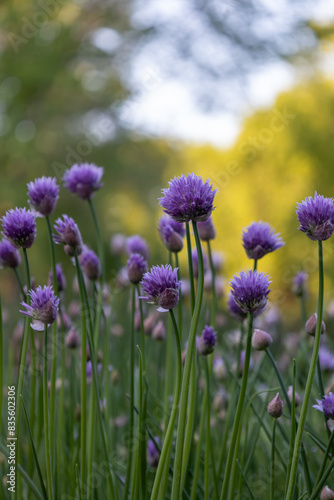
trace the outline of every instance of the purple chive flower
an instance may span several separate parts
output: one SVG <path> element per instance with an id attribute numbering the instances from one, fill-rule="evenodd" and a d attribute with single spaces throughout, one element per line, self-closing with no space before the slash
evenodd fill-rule
<path id="1" fill-rule="evenodd" d="M 183 246 L 183 239 L 185 235 L 185 228 L 184 224 L 176 221 L 167 215 L 163 215 L 159 221 L 158 229 L 161 239 L 163 243 L 169 251 L 174 252 L 178 252 L 182 250 Z"/>
<path id="2" fill-rule="evenodd" d="M 230 292 L 228 299 L 228 311 L 231 317 L 238 320 L 243 321 L 247 316 L 247 312 L 243 311 L 234 299 L 232 294 Z"/>
<path id="3" fill-rule="evenodd" d="M 269 224 L 261 221 L 259 222 L 254 222 L 243 230 L 242 241 L 243 239 L 243 246 L 246 252 L 248 258 L 257 260 L 260 259 L 267 254 L 276 250 L 285 245 L 279 234 L 276 234 Z"/>
<path id="4" fill-rule="evenodd" d="M 47 216 L 51 215 L 54 211 L 59 194 L 59 186 L 58 186 L 55 178 L 48 177 L 42 176 L 44 177 L 39 178 L 34 181 L 27 184 L 28 189 L 29 205 L 38 215 L 43 216 Z"/>
<path id="5" fill-rule="evenodd" d="M 217 332 L 215 332 L 213 327 L 211 326 L 205 326 L 202 332 L 202 334 L 197 340 L 197 349 L 199 353 L 203 356 L 206 356 L 212 353 L 216 344 L 217 338 Z"/>
<path id="6" fill-rule="evenodd" d="M 329 239 L 332 235 L 334 230 L 334 213 L 333 198 L 327 198 L 321 195 L 319 195 L 315 192 L 314 198 L 310 197 L 307 198 L 300 203 L 297 203 L 297 211 L 296 209 L 297 216 L 300 226 L 298 229 L 305 233 L 311 240 L 322 241 Z"/>
<path id="7" fill-rule="evenodd" d="M 21 262 L 21 260 L 20 255 L 18 251 L 8 240 L 4 239 L 0 242 L 0 267 L 6 267 L 15 268 L 19 266 Z"/>
<path id="8" fill-rule="evenodd" d="M 81 253 L 79 259 L 81 266 L 82 270 L 89 280 L 97 280 L 100 276 L 101 270 L 100 261 L 98 257 L 95 252 L 84 245 Z"/>
<path id="9" fill-rule="evenodd" d="M 314 408 L 324 413 L 324 414 L 327 418 L 334 419 L 334 394 L 330 391 L 329 395 L 325 396 L 320 400 L 316 400 L 318 404 L 317 405 L 313 405 L 313 409 Z"/>
<path id="10" fill-rule="evenodd" d="M 77 249 L 78 253 L 82 252 L 81 251 L 82 241 L 81 234 L 77 225 L 74 220 L 66 215 L 63 215 L 63 220 L 59 217 L 54 224 L 54 228 L 58 234 L 54 234 L 53 239 L 56 244 L 61 244 L 65 245 L 65 250 L 69 255 L 73 255 L 73 249 Z"/>
<path id="11" fill-rule="evenodd" d="M 230 283 L 232 289 L 231 293 L 235 301 L 244 312 L 249 312 L 253 314 L 259 313 L 263 311 L 267 303 L 267 299 L 270 291 L 268 287 L 270 282 L 267 275 L 264 274 L 257 271 L 248 271 L 248 273 L 242 272 L 238 275 L 234 275 Z"/>
<path id="12" fill-rule="evenodd" d="M 198 230 L 200 238 L 203 241 L 209 241 L 216 238 L 216 231 L 212 221 L 211 215 L 206 221 L 198 222 Z"/>
<path id="13" fill-rule="evenodd" d="M 6 212 L 5 216 L 1 219 L 3 230 L 2 235 L 10 241 L 15 248 L 30 248 L 32 245 L 36 237 L 36 226 L 35 217 L 33 213 L 25 208 L 15 208 Z"/>
<path id="14" fill-rule="evenodd" d="M 58 292 L 64 291 L 66 287 L 66 279 L 64 274 L 62 268 L 61 264 L 56 264 L 56 270 L 57 288 Z M 53 271 L 51 270 L 49 274 L 48 283 L 49 287 L 53 285 Z"/>
<path id="15" fill-rule="evenodd" d="M 59 298 L 54 293 L 52 287 L 46 286 L 42 287 L 38 286 L 36 290 L 30 290 L 28 293 L 31 299 L 31 305 L 24 302 L 20 304 L 26 308 L 26 311 L 19 311 L 33 319 L 31 326 L 34 330 L 43 331 L 45 325 L 50 325 L 56 320 L 59 304 Z"/>
<path id="16" fill-rule="evenodd" d="M 142 279 L 144 274 L 147 270 L 147 265 L 146 261 L 143 256 L 137 253 L 133 253 L 135 254 L 132 254 L 127 262 L 127 268 L 129 281 L 133 284 L 138 284 L 141 280 Z"/>
<path id="17" fill-rule="evenodd" d="M 156 468 L 158 465 L 160 454 L 153 440 L 149 439 L 147 442 L 147 462 L 150 467 Z M 155 441 L 159 444 L 159 439 L 155 437 Z"/>
<path id="18" fill-rule="evenodd" d="M 126 239 L 126 252 L 129 258 L 133 253 L 137 253 L 143 256 L 146 261 L 150 260 L 149 259 L 149 248 L 147 242 L 141 236 L 137 235 L 134 235 Z"/>
<path id="19" fill-rule="evenodd" d="M 159 306 L 158 310 L 164 312 L 171 309 L 176 306 L 179 300 L 179 291 L 181 284 L 177 275 L 178 268 L 173 269 L 170 265 L 160 266 L 153 266 L 150 271 L 145 273 L 141 282 L 143 289 L 147 296 L 145 297 L 139 297 L 142 299 Z"/>
<path id="20" fill-rule="evenodd" d="M 292 290 L 295 295 L 300 297 L 304 295 L 306 292 L 306 284 L 308 276 L 308 274 L 302 271 L 299 271 L 294 277 L 292 283 Z"/>
<path id="21" fill-rule="evenodd" d="M 165 212 L 178 222 L 200 221 L 204 221 L 208 219 L 214 209 L 213 202 L 217 189 L 213 190 L 209 180 L 203 183 L 203 178 L 192 173 L 187 176 L 182 175 L 173 179 L 169 183 L 169 188 L 161 190 L 164 196 L 159 201 Z"/>
<path id="22" fill-rule="evenodd" d="M 77 164 L 73 165 L 70 169 L 66 171 L 63 177 L 64 184 L 67 189 L 74 194 L 76 194 L 84 200 L 91 199 L 95 191 L 100 189 L 104 184 L 100 182 L 104 172 L 103 167 L 99 167 L 93 164 L 84 163 L 79 165 Z"/>

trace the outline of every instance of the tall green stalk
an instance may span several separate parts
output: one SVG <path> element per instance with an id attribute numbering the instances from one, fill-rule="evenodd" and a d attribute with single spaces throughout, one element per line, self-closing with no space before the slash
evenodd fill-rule
<path id="1" fill-rule="evenodd" d="M 249 368 L 251 351 L 251 345 L 253 325 L 253 314 L 248 312 L 248 326 L 245 357 L 243 371 L 242 380 L 238 402 L 233 427 L 229 451 L 225 470 L 223 483 L 220 500 L 225 500 L 227 496 L 232 468 L 236 467 L 236 462 L 233 462 L 234 451 L 235 443 L 236 443 L 243 410 L 244 401 L 246 392 Z"/>
<path id="2" fill-rule="evenodd" d="M 278 419 L 274 418 L 273 421 L 272 441 L 271 452 L 271 463 L 270 484 L 270 500 L 274 500 L 274 485 L 275 465 L 275 444 L 276 426 L 277 420 Z"/>
<path id="3" fill-rule="evenodd" d="M 320 344 L 323 309 L 324 285 L 323 254 L 322 241 L 318 241 L 319 274 L 319 287 L 318 302 L 317 323 L 312 356 L 308 375 L 304 395 L 296 437 L 293 455 L 289 482 L 286 500 L 292 500 L 296 481 L 297 471 L 302 440 L 310 396 L 315 372 L 316 368 Z"/>
<path id="4" fill-rule="evenodd" d="M 130 365 L 130 411 L 129 424 L 130 434 L 128 454 L 127 463 L 127 469 L 124 489 L 123 492 L 123 500 L 127 500 L 128 496 L 130 483 L 132 471 L 133 455 L 133 451 L 132 451 L 134 439 L 134 358 L 135 340 L 134 336 L 135 332 L 135 328 L 134 324 L 135 320 L 135 288 L 133 285 L 132 290 L 132 299 L 131 322 L 130 349 L 130 357 L 129 361 Z"/>
<path id="5" fill-rule="evenodd" d="M 47 484 L 48 496 L 49 500 L 52 500 L 54 497 L 52 476 L 51 459 L 50 434 L 49 418 L 48 397 L 48 385 L 47 362 L 48 358 L 47 353 L 47 348 L 48 338 L 47 325 L 45 325 L 44 334 L 44 345 L 43 368 L 43 413 L 44 419 L 45 441 L 46 470 L 47 472 Z"/>
<path id="6" fill-rule="evenodd" d="M 173 401 L 171 413 L 159 461 L 151 494 L 151 500 L 156 500 L 158 496 L 160 487 L 161 480 L 163 476 L 168 475 L 169 471 L 169 461 L 170 451 L 173 435 L 174 426 L 177 414 L 181 388 L 182 369 L 181 350 L 180 338 L 173 310 L 170 310 L 170 315 L 173 326 L 174 336 L 175 336 L 177 352 L 176 353 L 176 376 Z M 174 472 L 175 474 L 175 467 Z"/>
<path id="7" fill-rule="evenodd" d="M 189 222 L 186 222 L 186 231 L 187 249 L 188 261 L 189 273 L 190 287 L 191 309 L 192 313 L 194 312 L 195 302 L 195 295 L 194 278 L 193 269 L 192 254 L 192 250 L 190 232 Z"/>
<path id="8" fill-rule="evenodd" d="M 189 412 L 187 421 L 188 395 L 191 371 L 193 367 L 194 356 L 196 356 L 196 335 L 202 302 L 204 285 L 203 258 L 202 250 L 196 222 L 193 221 L 193 227 L 195 238 L 198 257 L 198 284 L 195 305 L 191 321 L 189 335 L 186 359 L 182 384 L 181 399 L 176 441 L 176 449 L 174 467 L 174 472 L 172 488 L 172 500 L 179 500 L 181 492 L 180 490 L 184 480 L 182 473 L 182 467 L 184 440 L 185 433 L 189 428 L 193 426 L 193 415 Z M 190 396 L 189 407 L 191 407 L 192 400 L 194 396 L 191 392 Z M 192 266 L 189 261 L 189 268 L 192 269 Z M 190 276 L 190 280 L 192 281 L 193 276 Z M 188 258 L 191 258 L 188 252 Z"/>
<path id="9" fill-rule="evenodd" d="M 50 437 L 51 459 L 54 462 L 55 456 L 55 450 L 54 443 L 57 430 L 55 424 L 55 412 L 56 390 L 56 379 L 57 357 L 57 321 L 55 321 L 52 326 L 52 342 L 51 361 L 52 359 L 51 368 L 51 374 L 50 397 L 50 430 L 51 428 Z M 44 217 L 46 220 L 49 238 L 50 251 L 51 255 L 51 263 L 53 278 L 53 288 L 55 295 L 58 295 L 58 289 L 56 271 L 56 261 L 54 244 L 52 234 L 52 230 L 49 216 Z"/>
<path id="10" fill-rule="evenodd" d="M 215 273 L 213 261 L 211 248 L 210 241 L 207 241 L 208 254 L 211 273 L 211 283 L 212 293 L 211 314 L 211 324 L 215 330 L 216 327 L 216 322 L 217 300 L 216 292 L 215 279 Z"/>

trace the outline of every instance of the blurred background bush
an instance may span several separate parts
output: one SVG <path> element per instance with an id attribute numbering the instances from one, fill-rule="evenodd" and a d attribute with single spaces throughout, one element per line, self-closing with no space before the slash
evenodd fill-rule
<path id="1" fill-rule="evenodd" d="M 160 263 L 167 258 L 156 234 L 157 221 L 161 213 L 157 199 L 171 177 L 193 171 L 210 178 L 219 191 L 213 216 L 218 235 L 214 247 L 225 254 L 225 278 L 249 266 L 239 239 L 243 228 L 254 220 L 266 220 L 283 236 L 286 246 L 260 263 L 260 270 L 268 272 L 274 281 L 272 299 L 288 311 L 297 304 L 290 300 L 291 278 L 301 269 L 309 272 L 311 285 L 316 283 L 316 246 L 297 230 L 295 204 L 316 191 L 327 196 L 333 196 L 334 177 L 333 158 L 334 124 L 333 62 L 334 46 L 333 1 L 316 3 L 295 0 L 290 2 L 198 0 L 160 1 L 100 0 L 4 0 L 0 6 L 0 53 L 1 65 L 0 88 L 0 216 L 12 207 L 26 205 L 26 182 L 43 175 L 61 177 L 65 169 L 74 163 L 91 162 L 105 168 L 104 187 L 95 198 L 103 225 L 106 247 L 113 233 L 142 234 L 152 246 L 152 263 Z M 76 219 L 87 243 L 95 247 L 94 232 L 87 222 L 88 207 L 62 189 L 55 217 L 67 212 Z M 48 244 L 44 224 L 38 220 L 38 241 L 29 252 L 34 276 L 43 284 L 49 268 Z M 334 296 L 333 243 L 325 243 L 327 304 Z M 16 291 L 10 272 L 2 270 L 0 286 L 7 302 Z M 59 257 L 69 269 L 70 263 L 58 250 Z M 110 261 L 110 272 L 115 264 Z"/>

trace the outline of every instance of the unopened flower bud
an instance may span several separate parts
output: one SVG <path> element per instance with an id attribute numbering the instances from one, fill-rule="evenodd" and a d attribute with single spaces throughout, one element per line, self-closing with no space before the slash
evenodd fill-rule
<path id="1" fill-rule="evenodd" d="M 141 280 L 142 279 L 144 274 L 147 270 L 147 265 L 145 260 L 141 254 L 137 253 L 133 253 L 130 257 L 127 263 L 127 268 L 129 281 L 133 284 L 138 284 Z"/>
<path id="2" fill-rule="evenodd" d="M 334 500 L 334 491 L 332 490 L 326 485 L 322 491 L 320 495 L 320 500 Z"/>
<path id="3" fill-rule="evenodd" d="M 311 336 L 315 336 L 316 331 L 317 319 L 317 313 L 314 313 L 307 321 L 305 325 L 305 329 L 307 333 Z M 326 326 L 324 322 L 325 321 L 322 321 L 321 331 L 321 335 L 322 334 L 326 332 Z"/>
<path id="4" fill-rule="evenodd" d="M 267 410 L 270 416 L 271 416 L 276 419 L 282 416 L 283 412 L 283 402 L 280 398 L 278 392 L 277 394 L 268 405 Z"/>
<path id="5" fill-rule="evenodd" d="M 301 397 L 300 396 L 296 391 L 295 393 L 295 405 L 296 407 L 300 405 L 302 401 Z M 292 402 L 293 391 L 293 387 L 291 386 L 290 385 L 287 392 L 290 402 Z"/>
<path id="6" fill-rule="evenodd" d="M 214 330 L 212 326 L 205 326 L 201 336 L 198 338 L 197 345 L 197 349 L 199 353 L 203 356 L 206 356 L 212 353 L 216 344 L 217 338 L 217 334 Z"/>
<path id="7" fill-rule="evenodd" d="M 71 329 L 66 336 L 65 341 L 66 346 L 70 349 L 74 349 L 78 347 L 80 345 L 80 341 L 79 336 L 75 328 L 71 328 Z"/>
<path id="8" fill-rule="evenodd" d="M 252 347 L 256 350 L 260 351 L 265 350 L 272 344 L 272 337 L 266 331 L 258 329 L 254 329 L 253 335 L 252 338 Z"/>
<path id="9" fill-rule="evenodd" d="M 149 439 L 147 443 L 147 462 L 150 467 L 156 468 L 158 464 L 160 455 L 158 450 L 153 440 Z M 160 439 L 156 438 L 156 442 L 158 443 Z"/>

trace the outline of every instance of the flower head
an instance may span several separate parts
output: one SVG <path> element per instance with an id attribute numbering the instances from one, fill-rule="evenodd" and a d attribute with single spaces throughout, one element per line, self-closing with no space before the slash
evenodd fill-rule
<path id="1" fill-rule="evenodd" d="M 73 165 L 70 169 L 65 172 L 63 179 L 65 187 L 74 194 L 76 194 L 84 200 L 91 199 L 95 191 L 100 189 L 104 184 L 100 182 L 104 172 L 103 167 L 99 167 L 93 164 L 84 163 L 79 165 L 77 164 Z"/>
<path id="2" fill-rule="evenodd" d="M 301 271 L 294 276 L 292 283 L 292 290 L 295 295 L 300 297 L 304 295 L 306 292 L 306 283 L 308 276 L 309 275 L 305 272 Z"/>
<path id="3" fill-rule="evenodd" d="M 15 268 L 19 266 L 21 262 L 21 260 L 20 255 L 18 251 L 8 240 L 4 239 L 0 242 L 0 267 L 6 267 Z"/>
<path id="4" fill-rule="evenodd" d="M 258 329 L 254 329 L 253 335 L 252 338 L 252 347 L 256 350 L 260 351 L 265 350 L 271 345 L 273 340 L 269 333 L 263 330 Z"/>
<path id="5" fill-rule="evenodd" d="M 203 183 L 203 178 L 192 173 L 187 176 L 182 175 L 173 179 L 169 183 L 169 188 L 161 190 L 164 196 L 159 201 L 165 212 L 178 222 L 201 221 L 206 221 L 214 209 L 213 202 L 217 190 L 213 190 L 209 180 Z"/>
<path id="6" fill-rule="evenodd" d="M 52 287 L 46 286 L 42 287 L 38 286 L 36 290 L 30 290 L 28 294 L 32 300 L 30 305 L 24 302 L 20 304 L 27 309 L 24 311 L 19 311 L 33 319 L 31 326 L 34 330 L 41 331 L 44 329 L 44 325 L 52 324 L 56 320 L 59 304 L 59 298 L 54 293 Z"/>
<path id="7" fill-rule="evenodd" d="M 127 268 L 129 280 L 132 284 L 138 284 L 141 280 L 142 279 L 144 274 L 147 270 L 147 265 L 146 261 L 143 256 L 137 253 L 133 253 L 135 254 L 131 254 L 130 258 L 128 260 L 127 264 Z"/>
<path id="8" fill-rule="evenodd" d="M 129 258 L 133 253 L 137 253 L 143 256 L 146 261 L 148 261 L 150 253 L 149 252 L 149 248 L 147 242 L 141 236 L 137 235 L 133 235 L 133 236 L 127 238 L 126 243 L 126 252 Z"/>
<path id="9" fill-rule="evenodd" d="M 242 241 L 248 258 L 258 260 L 267 254 L 276 250 L 285 245 L 279 234 L 276 234 L 269 224 L 261 221 L 259 222 L 254 222 L 243 230 Z"/>
<path id="10" fill-rule="evenodd" d="M 53 239 L 56 244 L 61 244 L 65 245 L 65 249 L 70 255 L 73 254 L 73 249 L 77 249 L 79 254 L 81 252 L 81 248 L 82 242 L 81 234 L 77 225 L 74 220 L 66 215 L 63 215 L 63 220 L 59 217 L 54 224 L 54 228 L 58 234 L 53 234 Z"/>
<path id="11" fill-rule="evenodd" d="M 66 287 L 66 279 L 64 274 L 62 268 L 61 264 L 56 264 L 56 272 L 57 288 L 58 292 L 64 291 Z M 52 287 L 53 281 L 53 271 L 51 270 L 49 274 L 48 285 Z"/>
<path id="12" fill-rule="evenodd" d="M 329 239 L 332 235 L 334 230 L 334 213 L 333 198 L 327 198 L 321 195 L 318 195 L 316 191 L 314 197 L 308 197 L 300 203 L 297 203 L 297 216 L 300 226 L 298 229 L 305 233 L 311 240 L 322 241 Z"/>
<path id="13" fill-rule="evenodd" d="M 262 312 L 266 305 L 268 296 L 270 291 L 268 287 L 270 282 L 266 275 L 257 271 L 248 271 L 248 273 L 242 272 L 238 275 L 234 275 L 234 276 L 230 283 L 232 289 L 231 293 L 235 301 L 244 312 L 249 312 L 254 314 Z"/>
<path id="14" fill-rule="evenodd" d="M 240 307 L 236 302 L 232 294 L 233 293 L 230 293 L 228 299 L 228 311 L 231 317 L 238 320 L 243 321 L 247 316 L 247 312 L 243 311 Z"/>
<path id="15" fill-rule="evenodd" d="M 141 284 L 147 296 L 141 298 L 159 306 L 159 310 L 163 312 L 171 309 L 176 306 L 179 300 L 179 291 L 181 283 L 178 279 L 177 273 L 178 269 L 177 268 L 173 269 L 170 265 L 160 266 L 153 266 L 150 271 L 145 273 L 141 282 Z"/>
<path id="16" fill-rule="evenodd" d="M 198 229 L 199 235 L 202 241 L 208 241 L 216 238 L 216 231 L 212 221 L 211 215 L 206 221 L 198 222 Z"/>
<path id="17" fill-rule="evenodd" d="M 98 257 L 94 251 L 90 249 L 86 246 L 84 246 L 82 252 L 79 257 L 79 260 L 83 271 L 89 280 L 96 280 L 100 277 L 101 271 L 100 261 Z"/>
<path id="18" fill-rule="evenodd" d="M 51 215 L 54 211 L 59 194 L 59 186 L 58 186 L 55 178 L 48 177 L 42 176 L 44 177 L 39 178 L 34 181 L 27 184 L 28 190 L 29 203 L 32 209 L 37 212 L 38 215 L 43 216 L 47 216 Z"/>
<path id="19" fill-rule="evenodd" d="M 163 215 L 159 221 L 158 229 L 161 239 L 163 243 L 169 251 L 174 252 L 178 252 L 182 250 L 183 246 L 183 239 L 185 235 L 185 228 L 183 223 L 177 222 L 167 215 Z"/>
<path id="20" fill-rule="evenodd" d="M 326 485 L 323 489 L 320 495 L 320 500 L 334 500 L 334 491 L 327 486 L 329 485 Z"/>
<path id="21" fill-rule="evenodd" d="M 321 400 L 316 400 L 318 404 L 317 405 L 313 405 L 313 409 L 314 408 L 324 413 L 324 414 L 327 418 L 334 419 L 334 395 L 331 391 L 328 396 L 325 395 Z"/>
<path id="22" fill-rule="evenodd" d="M 212 353 L 216 344 L 217 340 L 217 332 L 215 332 L 213 327 L 211 326 L 205 326 L 202 332 L 202 334 L 197 340 L 197 349 L 199 353 L 203 356 L 206 356 Z"/>
<path id="23" fill-rule="evenodd" d="M 1 220 L 3 229 L 2 235 L 6 238 L 17 248 L 30 248 L 32 245 L 36 237 L 36 226 L 35 217 L 31 211 L 24 208 L 16 208 L 8 211 Z"/>

